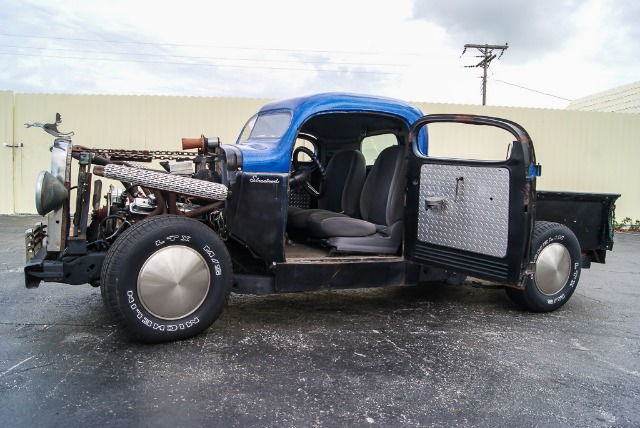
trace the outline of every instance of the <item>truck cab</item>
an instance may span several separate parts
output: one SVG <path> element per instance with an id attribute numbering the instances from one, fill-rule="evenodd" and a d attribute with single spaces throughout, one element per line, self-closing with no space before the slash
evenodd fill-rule
<path id="1" fill-rule="evenodd" d="M 206 329 L 221 313 L 230 292 L 262 294 L 348 288 L 416 285 L 428 280 L 458 280 L 470 276 L 503 284 L 512 300 L 521 307 L 539 312 L 556 310 L 566 303 L 577 285 L 582 268 L 603 261 L 613 244 L 612 217 L 616 195 L 537 192 L 536 179 L 541 172 L 530 136 L 520 125 L 505 119 L 464 115 L 425 115 L 413 105 L 399 100 L 340 93 L 327 93 L 269 103 L 247 121 L 235 144 L 222 144 L 213 137 L 183 138 L 183 150 L 160 170 L 133 164 L 153 152 L 102 150 L 73 145 L 69 138 L 57 138 L 53 148 L 52 172 L 41 180 L 36 197 L 40 213 L 49 217 L 48 223 L 27 232 L 28 263 L 24 270 L 27 286 L 36 287 L 42 280 L 100 286 L 107 309 L 127 332 L 140 341 L 159 342 L 189 338 Z M 493 128 L 507 134 L 511 139 L 505 159 L 484 160 L 429 156 L 430 128 L 438 123 Z M 79 164 L 75 211 L 70 208 L 72 158 Z M 103 199 L 101 182 L 91 176 L 100 176 L 122 182 L 123 190 L 110 187 Z"/>

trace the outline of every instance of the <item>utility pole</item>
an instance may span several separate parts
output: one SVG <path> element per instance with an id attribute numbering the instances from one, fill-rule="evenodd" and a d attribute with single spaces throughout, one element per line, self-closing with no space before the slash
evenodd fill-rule
<path id="1" fill-rule="evenodd" d="M 487 75 L 487 70 L 492 60 L 496 58 L 496 55 L 492 51 L 497 50 L 501 51 L 497 59 L 500 59 L 507 48 L 508 50 L 508 42 L 504 45 L 472 44 L 465 44 L 461 57 L 463 56 L 468 48 L 476 48 L 482 55 L 476 55 L 477 58 L 482 58 L 482 60 L 476 65 L 465 66 L 465 68 L 472 68 L 481 67 L 483 68 L 482 93 L 482 106 L 486 105 Z"/>

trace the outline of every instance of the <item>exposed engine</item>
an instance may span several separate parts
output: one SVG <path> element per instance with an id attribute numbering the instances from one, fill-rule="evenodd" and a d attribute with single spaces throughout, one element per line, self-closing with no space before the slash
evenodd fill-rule
<path id="1" fill-rule="evenodd" d="M 106 204 L 100 208 L 101 194 L 101 183 L 97 179 L 93 184 L 93 211 L 90 215 L 90 224 L 86 232 L 87 244 L 107 248 L 119 234 L 132 224 L 148 217 L 163 214 L 183 215 L 190 218 L 199 218 L 207 222 L 220 233 L 225 233 L 220 229 L 224 215 L 219 211 L 228 193 L 228 188 L 221 179 L 226 160 L 217 139 L 208 139 L 203 136 L 199 139 L 183 139 L 183 149 L 197 148 L 199 152 L 166 152 L 103 150 L 95 151 L 77 146 L 73 148 L 73 157 L 78 159 L 81 165 L 78 189 L 78 201 L 82 198 L 81 193 L 84 157 L 89 157 L 94 165 L 92 171 L 94 175 L 114 180 L 120 181 L 124 187 L 110 185 L 104 197 Z M 150 169 L 148 162 L 161 158 L 160 164 L 165 170 Z M 76 227 L 82 230 L 82 224 L 78 223 Z"/>
<path id="2" fill-rule="evenodd" d="M 73 145 L 67 135 L 55 140 L 52 150 L 52 171 L 41 173 L 36 194 L 38 213 L 49 216 L 48 225 L 41 225 L 39 230 L 32 231 L 33 237 L 28 256 L 33 257 L 40 246 L 46 242 L 47 252 L 64 252 L 63 256 L 81 256 L 89 252 L 105 252 L 121 233 L 133 224 L 149 217 L 164 214 L 182 215 L 204 221 L 221 235 L 225 235 L 223 205 L 228 195 L 227 171 L 227 160 L 217 138 L 182 139 L 183 151 L 150 151 L 103 149 L 94 149 Z M 120 181 L 122 186 L 110 184 L 104 195 L 101 180 L 94 176 Z M 71 185 L 71 170 L 74 158 L 79 166 L 76 186 Z M 76 199 L 75 208 L 71 203 L 71 194 L 75 190 Z M 154 160 L 159 162 L 163 170 L 150 164 Z"/>

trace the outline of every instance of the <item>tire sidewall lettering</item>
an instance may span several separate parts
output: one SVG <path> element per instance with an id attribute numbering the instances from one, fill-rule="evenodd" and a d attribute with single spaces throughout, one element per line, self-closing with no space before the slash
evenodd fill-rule
<path id="1" fill-rule="evenodd" d="M 162 332 L 170 332 L 187 329 L 197 325 L 200 321 L 197 316 L 182 322 L 176 323 L 167 323 L 163 320 L 159 320 L 153 321 L 146 316 L 139 308 L 139 306 L 136 302 L 135 298 L 138 294 L 133 290 L 127 290 L 127 299 L 129 304 L 129 308 L 137 320 L 146 327 Z"/>
<path id="2" fill-rule="evenodd" d="M 573 238 L 569 239 L 568 235 L 559 231 L 555 231 L 550 236 L 546 237 L 538 247 L 533 258 L 533 262 L 536 263 L 542 251 L 550 245 L 556 243 L 561 245 L 569 251 L 571 259 L 570 273 L 564 286 L 555 294 L 551 296 L 543 295 L 537 288 L 536 283 L 535 273 L 530 275 L 527 287 L 529 295 L 541 304 L 553 308 L 560 307 L 566 302 L 573 293 L 578 282 L 580 273 L 580 262 L 579 255 L 572 254 L 571 242 Z"/>
<path id="3" fill-rule="evenodd" d="M 550 312 L 562 307 L 571 297 L 579 282 L 582 264 L 582 254 L 580 243 L 574 233 L 566 226 L 558 223 L 541 220 L 535 222 L 531 237 L 529 263 L 534 265 L 524 282 L 524 288 L 506 288 L 507 293 L 511 300 L 522 308 L 535 312 Z M 553 284 L 561 289 L 551 295 L 542 294 L 543 284 L 536 281 L 546 281 L 545 277 L 538 277 L 536 272 L 541 254 L 549 245 L 561 245 L 569 253 L 569 265 L 564 265 L 563 269 L 568 269 L 568 274 L 563 284 Z"/>
<path id="4" fill-rule="evenodd" d="M 540 245 L 535 254 L 533 258 L 533 262 L 537 262 L 538 259 L 541 252 L 548 246 L 553 243 L 563 243 L 564 239 L 565 239 L 565 235 L 559 234 L 556 235 L 547 239 Z"/>
<path id="5" fill-rule="evenodd" d="M 167 236 L 163 238 L 158 239 L 154 242 L 156 247 L 160 247 L 168 243 L 174 243 L 176 242 L 187 243 L 191 242 L 192 237 L 189 235 L 179 235 L 173 234 Z"/>
<path id="6" fill-rule="evenodd" d="M 202 249 L 207 255 L 214 266 L 214 272 L 216 276 L 220 276 L 222 273 L 222 269 L 219 261 L 216 257 L 216 256 L 215 252 L 211 249 L 209 245 L 205 245 Z"/>
<path id="7" fill-rule="evenodd" d="M 175 243 L 188 243 L 192 242 L 192 236 L 188 235 L 180 235 L 172 234 L 160 239 L 155 240 L 155 245 L 156 249 Z M 206 244 L 200 248 L 205 252 L 206 257 L 204 257 L 209 259 L 213 265 L 213 271 L 216 276 L 221 276 L 223 272 L 222 267 L 219 260 L 216 256 L 216 254 L 211 248 L 209 244 Z"/>
<path id="8" fill-rule="evenodd" d="M 115 243 L 110 250 L 113 255 L 103 269 L 104 287 L 107 298 L 108 309 L 116 319 L 132 336 L 141 341 L 155 343 L 186 339 L 202 332 L 217 319 L 227 302 L 230 290 L 232 273 L 230 258 L 225 243 L 210 229 L 200 222 L 180 216 L 164 215 L 151 218 L 136 224 L 125 232 Z M 138 277 L 142 268 L 153 254 L 171 246 L 183 246 L 195 251 L 200 255 L 208 268 L 210 281 L 208 293 L 200 305 L 189 315 L 176 319 L 161 319 L 147 311 L 138 293 Z"/>

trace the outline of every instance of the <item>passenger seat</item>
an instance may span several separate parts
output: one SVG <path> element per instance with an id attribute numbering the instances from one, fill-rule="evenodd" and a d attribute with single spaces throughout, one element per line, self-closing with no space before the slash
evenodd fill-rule
<path id="1" fill-rule="evenodd" d="M 329 245 L 338 251 L 343 252 L 394 254 L 399 250 L 403 235 L 403 214 L 405 177 L 406 171 L 404 159 L 404 148 L 400 146 L 392 146 L 383 150 L 378 157 L 366 179 L 359 201 L 361 214 L 360 218 L 354 218 L 341 214 L 324 210 L 317 210 L 308 217 L 307 222 L 311 234 L 318 238 L 326 239 Z"/>

